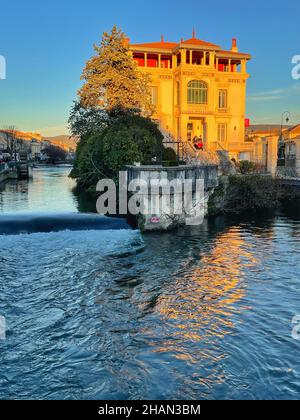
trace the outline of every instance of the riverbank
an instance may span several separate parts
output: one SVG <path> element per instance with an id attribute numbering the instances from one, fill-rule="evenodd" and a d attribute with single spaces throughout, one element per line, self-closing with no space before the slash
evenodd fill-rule
<path id="1" fill-rule="evenodd" d="M 230 215 L 234 216 L 267 211 L 280 211 L 280 209 L 296 204 L 300 205 L 300 185 L 293 185 L 293 183 L 288 183 L 279 178 L 274 178 L 267 174 L 235 174 L 237 175 L 222 176 L 217 179 L 207 195 L 208 199 L 206 217 L 216 217 L 222 215 Z M 80 186 L 76 185 L 74 189 L 74 194 L 85 209 L 88 202 L 90 211 L 95 212 L 96 210 L 97 193 L 86 192 Z M 145 231 L 143 217 L 138 217 L 129 215 L 127 218 L 129 223 L 134 227 L 140 227 L 143 232 Z M 138 173 L 140 170 L 147 179 L 147 169 L 137 167 L 135 177 L 140 178 Z M 172 230 L 177 228 L 183 223 L 178 223 L 173 217 L 171 225 Z M 158 225 L 155 230 L 163 231 L 168 229 L 160 229 Z M 205 175 L 206 184 L 210 176 Z M 169 169 L 173 175 L 175 170 Z M 157 171 L 156 166 L 151 169 Z M 130 180 L 134 175 L 130 174 Z"/>
<path id="2" fill-rule="evenodd" d="M 242 215 L 247 212 L 251 213 L 263 210 L 278 210 L 292 202 L 300 202 L 300 193 L 299 189 L 288 185 L 284 185 L 281 179 L 273 178 L 268 175 L 253 174 L 245 175 L 238 174 L 219 178 L 219 185 L 211 196 L 208 203 L 208 216 L 217 216 L 223 214 L 233 215 L 240 214 Z"/>
<path id="3" fill-rule="evenodd" d="M 9 180 L 9 170 L 7 169 L 3 169 L 1 170 L 0 168 L 0 183 L 5 182 L 8 178 Z"/>
<path id="4" fill-rule="evenodd" d="M 18 179 L 18 174 L 16 170 L 12 170 L 7 163 L 1 163 L 0 166 L 0 184 L 3 183 L 8 180 L 13 179 Z"/>

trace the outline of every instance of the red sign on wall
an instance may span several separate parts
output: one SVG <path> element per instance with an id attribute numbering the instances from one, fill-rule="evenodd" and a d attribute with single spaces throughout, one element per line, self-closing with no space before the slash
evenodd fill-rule
<path id="1" fill-rule="evenodd" d="M 245 126 L 246 128 L 250 127 L 250 120 L 251 119 L 247 118 L 245 120 Z"/>

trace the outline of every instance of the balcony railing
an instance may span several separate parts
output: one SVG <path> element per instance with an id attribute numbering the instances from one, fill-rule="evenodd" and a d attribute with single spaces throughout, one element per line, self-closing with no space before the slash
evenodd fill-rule
<path id="1" fill-rule="evenodd" d="M 208 105 L 207 105 L 188 104 L 187 103 L 187 108 L 183 110 L 183 113 L 187 113 L 204 114 L 213 114 L 213 111 L 211 111 Z"/>
<path id="2" fill-rule="evenodd" d="M 226 107 L 222 108 L 224 107 L 220 108 L 219 107 L 217 108 L 216 109 L 216 113 L 223 114 L 229 114 L 230 112 L 230 108 L 228 107 L 224 108 Z"/>

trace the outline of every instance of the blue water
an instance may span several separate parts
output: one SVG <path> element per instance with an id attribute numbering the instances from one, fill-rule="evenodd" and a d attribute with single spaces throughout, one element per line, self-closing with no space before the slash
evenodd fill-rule
<path id="1" fill-rule="evenodd" d="M 221 218 L 204 223 L 202 227 L 184 228 L 172 233 L 143 235 L 133 230 L 105 230 L 67 231 L 0 236 L 0 312 L 7 320 L 6 340 L 0 341 L 0 398 L 95 399 L 214 399 L 269 398 L 298 399 L 300 394 L 300 341 L 292 339 L 292 318 L 300 312 L 300 218 L 297 213 L 289 216 L 283 214 L 247 220 L 228 220 Z M 60 210 L 76 211 L 77 203 L 66 176 L 66 170 L 57 170 L 55 179 L 44 169 L 44 179 L 59 184 L 66 200 L 66 208 L 62 199 Z M 11 190 L 4 189 L 1 200 L 6 211 L 24 211 L 26 200 L 17 199 L 18 205 L 12 206 Z M 26 193 L 32 210 L 45 211 L 36 190 Z M 43 185 L 46 190 L 53 188 Z"/>

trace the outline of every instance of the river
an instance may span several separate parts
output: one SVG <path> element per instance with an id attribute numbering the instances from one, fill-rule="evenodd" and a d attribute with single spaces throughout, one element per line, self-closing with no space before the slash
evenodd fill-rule
<path id="1" fill-rule="evenodd" d="M 288 215 L 282 214 L 238 220 L 219 218 L 205 222 L 201 227 L 183 228 L 171 233 L 142 235 L 139 231 L 130 229 L 106 230 L 67 230 L 5 235 L 0 235 L 0 314 L 5 317 L 7 325 L 6 340 L 0 340 L 0 398 L 18 399 L 234 399 L 298 399 L 300 394 L 300 342 L 292 338 L 292 318 L 300 312 L 300 217 L 297 211 Z M 34 171 L 34 181 L 6 184 L 0 193 L 0 211 L 4 214 L 75 212 L 82 208 L 82 203 L 72 192 L 73 182 L 67 177 L 69 168 L 41 168 Z"/>

